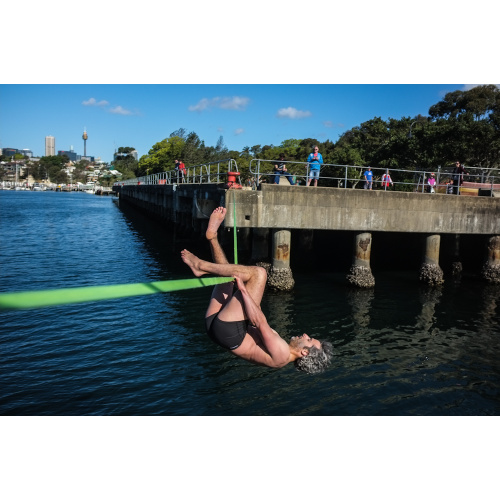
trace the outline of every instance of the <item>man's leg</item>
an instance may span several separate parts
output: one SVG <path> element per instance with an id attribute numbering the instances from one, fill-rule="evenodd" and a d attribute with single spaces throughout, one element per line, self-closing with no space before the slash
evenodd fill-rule
<path id="1" fill-rule="evenodd" d="M 226 214 L 226 208 L 222 207 L 218 207 L 211 214 L 206 232 L 206 238 L 210 246 L 213 262 L 220 264 L 228 264 L 229 262 L 218 240 L 218 230 L 224 219 Z M 208 317 L 219 312 L 229 301 L 232 297 L 234 292 L 234 284 L 231 282 L 217 285 L 213 288 L 211 299 L 208 306 L 205 317 Z"/>
<path id="2" fill-rule="evenodd" d="M 206 238 L 209 242 L 212 255 L 214 262 L 218 264 L 227 264 L 229 263 L 225 254 L 218 240 L 218 230 L 224 219 L 226 214 L 226 208 L 222 207 L 218 207 L 212 212 L 207 229 L 206 234 Z"/>
<path id="3" fill-rule="evenodd" d="M 181 252 L 182 259 L 191 269 L 195 276 L 200 277 L 206 274 L 213 274 L 226 277 L 238 277 L 244 282 L 248 292 L 256 304 L 260 305 L 265 289 L 267 278 L 267 274 L 264 268 L 257 266 L 248 266 L 233 264 L 219 264 L 206 261 L 200 259 L 186 249 Z M 216 297 L 212 299 L 206 314 L 208 316 L 220 311 L 219 318 L 224 321 L 234 321 L 245 319 L 243 300 L 240 293 L 239 289 L 232 297 L 227 296 L 228 302 L 222 305 L 219 300 L 220 309 L 216 308 Z"/>
<path id="4" fill-rule="evenodd" d="M 248 291 L 251 295 L 255 284 L 259 289 L 262 281 L 266 279 L 266 272 L 262 267 L 256 266 L 250 266 L 235 264 L 218 264 L 202 260 L 187 250 L 185 248 L 181 253 L 182 260 L 189 266 L 196 277 L 200 277 L 207 274 L 211 274 L 226 277 L 239 277 L 245 284 Z M 259 304 L 261 299 L 257 300 L 254 296 L 254 300 Z"/>
<path id="5" fill-rule="evenodd" d="M 194 275 L 199 277 L 208 274 L 230 277 L 237 276 L 242 279 L 249 293 L 258 306 L 261 302 L 267 280 L 267 274 L 264 268 L 256 266 L 244 266 L 229 263 L 222 248 L 218 242 L 217 233 L 220 226 L 226 215 L 226 209 L 220 206 L 212 213 L 206 233 L 206 237 L 209 241 L 214 263 L 202 260 L 187 250 L 181 252 L 182 259 L 191 269 Z M 207 317 L 220 311 L 219 318 L 224 321 L 237 321 L 245 317 L 241 292 L 237 291 L 233 294 L 233 283 L 228 283 L 215 286 L 206 315 Z"/>
<path id="6" fill-rule="evenodd" d="M 190 266 L 196 276 L 208 273 L 224 276 L 239 276 L 244 282 L 249 293 L 257 304 L 261 302 L 267 280 L 267 273 L 263 268 L 256 266 L 245 266 L 230 264 L 218 240 L 218 230 L 226 215 L 226 208 L 218 207 L 212 212 L 206 232 L 206 238 L 209 242 L 214 264 L 201 260 L 186 250 L 182 252 L 184 262 Z M 233 321 L 223 317 L 237 315 L 239 320 L 244 318 L 241 294 L 238 290 L 233 296 L 234 287 L 233 283 L 225 283 L 214 287 L 210 303 L 206 313 L 206 317 L 225 309 L 224 313 L 219 316 L 224 321 Z M 209 270 L 204 270 L 208 264 Z M 234 296 L 236 300 L 231 300 Z M 197 266 L 202 263 L 200 267 Z"/>

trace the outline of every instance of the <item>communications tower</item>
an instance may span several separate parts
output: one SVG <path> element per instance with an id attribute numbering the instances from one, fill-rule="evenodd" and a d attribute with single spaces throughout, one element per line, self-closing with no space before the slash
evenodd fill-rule
<path id="1" fill-rule="evenodd" d="M 86 131 L 86 129 L 84 126 L 84 131 L 82 136 L 84 143 L 84 157 L 86 157 L 86 142 L 88 138 L 88 135 Z"/>

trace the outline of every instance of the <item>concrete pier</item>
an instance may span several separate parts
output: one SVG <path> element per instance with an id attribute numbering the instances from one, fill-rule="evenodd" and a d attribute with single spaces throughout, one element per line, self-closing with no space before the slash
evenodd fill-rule
<path id="1" fill-rule="evenodd" d="M 248 250 L 252 242 L 250 261 L 267 267 L 269 274 L 288 275 L 284 282 L 292 283 L 290 231 L 299 236 L 299 248 L 303 251 L 313 244 L 313 236 L 322 231 L 346 231 L 356 235 L 353 262 L 347 279 L 358 288 L 374 287 L 375 281 L 369 266 L 373 233 L 418 233 L 426 235 L 423 263 L 420 272 L 420 280 L 435 286 L 444 281 L 439 263 L 440 235 L 453 235 L 456 239 L 455 256 L 446 256 L 446 267 L 452 262 L 456 272 L 461 271 L 459 252 L 460 237 L 486 235 L 489 239 L 489 257 L 483 271 L 484 276 L 491 284 L 500 282 L 498 267 L 499 263 L 498 251 L 500 234 L 500 197 L 469 197 L 442 195 L 428 196 L 422 193 L 373 191 L 358 189 L 344 189 L 324 187 L 310 188 L 294 186 L 263 184 L 257 190 L 229 189 L 223 184 L 186 184 L 160 185 L 118 185 L 113 188 L 121 200 L 134 206 L 150 217 L 192 233 L 204 231 L 208 217 L 215 207 L 224 206 L 229 209 L 224 224 L 225 230 L 237 228 L 241 241 L 241 249 Z M 272 246 L 269 240 L 272 231 Z M 276 271 L 270 272 L 272 266 Z"/>
<path id="2" fill-rule="evenodd" d="M 355 236 L 353 262 L 346 279 L 352 284 L 360 288 L 370 288 L 375 286 L 375 280 L 371 271 L 370 262 L 372 239 L 371 233 L 360 233 Z"/>
<path id="3" fill-rule="evenodd" d="M 443 272 L 439 265 L 440 235 L 430 235 L 425 238 L 424 253 L 423 262 L 420 271 L 419 277 L 420 281 L 432 286 L 437 286 L 444 283 Z"/>
<path id="4" fill-rule="evenodd" d="M 488 239 L 487 248 L 487 255 L 486 262 L 482 270 L 482 275 L 485 280 L 492 284 L 500 284 L 500 236 L 493 236 Z"/>

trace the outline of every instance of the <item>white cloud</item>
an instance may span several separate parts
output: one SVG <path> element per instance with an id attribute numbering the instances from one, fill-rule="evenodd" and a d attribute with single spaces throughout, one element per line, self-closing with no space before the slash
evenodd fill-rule
<path id="1" fill-rule="evenodd" d="M 188 107 L 188 111 L 196 111 L 200 112 L 206 110 L 210 108 L 217 108 L 231 110 L 235 110 L 240 111 L 245 110 L 250 101 L 249 97 L 232 96 L 234 97 L 215 97 L 210 99 L 206 98 L 201 99 L 196 105 L 192 105 Z"/>
<path id="2" fill-rule="evenodd" d="M 111 113 L 125 115 L 131 115 L 134 113 L 131 111 L 126 109 L 121 106 L 116 106 L 114 107 L 109 109 L 110 114 Z"/>
<path id="3" fill-rule="evenodd" d="M 243 133 L 244 133 L 244 129 L 243 128 L 239 128 L 234 130 L 234 135 L 239 135 Z"/>
<path id="4" fill-rule="evenodd" d="M 287 107 L 289 108 L 282 108 L 278 110 L 277 115 L 278 119 L 279 118 L 300 119 L 308 117 L 312 115 L 311 111 L 307 111 L 297 110 L 298 109 L 291 107 Z"/>
<path id="5" fill-rule="evenodd" d="M 219 107 L 222 109 L 240 110 L 244 110 L 247 106 L 250 100 L 248 97 L 240 97 L 236 96 L 234 97 L 226 97 L 220 98 Z"/>
<path id="6" fill-rule="evenodd" d="M 323 125 L 328 128 L 332 128 L 333 126 L 333 122 L 329 120 L 323 122 Z"/>
<path id="7" fill-rule="evenodd" d="M 108 101 L 104 100 L 98 101 L 94 98 L 92 97 L 87 100 L 82 102 L 82 105 L 87 106 L 105 106 L 109 104 Z"/>

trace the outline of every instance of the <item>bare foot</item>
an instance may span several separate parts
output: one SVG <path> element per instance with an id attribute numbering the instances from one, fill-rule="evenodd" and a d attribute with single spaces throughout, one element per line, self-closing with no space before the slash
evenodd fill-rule
<path id="1" fill-rule="evenodd" d="M 186 263 L 191 269 L 193 273 L 197 278 L 207 273 L 200 268 L 201 259 L 200 259 L 190 252 L 185 249 L 181 251 L 181 257 L 184 263 Z"/>
<path id="2" fill-rule="evenodd" d="M 207 273 L 206 271 L 202 271 L 201 266 L 201 260 L 188 250 L 181 250 L 181 256 L 184 263 L 188 265 L 193 273 L 197 278 Z"/>
<path id="3" fill-rule="evenodd" d="M 211 214 L 206 234 L 207 241 L 212 239 L 217 238 L 217 232 L 219 227 L 223 221 L 225 217 L 226 213 L 226 208 L 222 207 L 218 207 Z"/>

